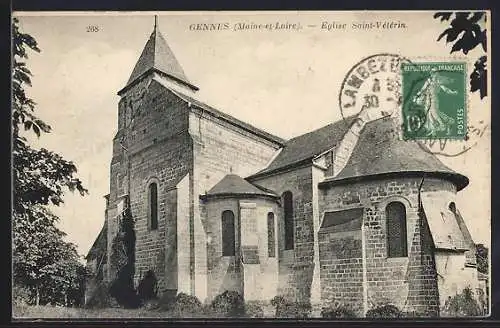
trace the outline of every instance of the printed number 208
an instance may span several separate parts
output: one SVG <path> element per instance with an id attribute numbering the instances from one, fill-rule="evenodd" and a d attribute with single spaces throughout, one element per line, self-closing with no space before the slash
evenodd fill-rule
<path id="1" fill-rule="evenodd" d="M 86 32 L 98 32 L 99 30 L 99 26 L 95 25 L 90 25 L 86 27 Z"/>

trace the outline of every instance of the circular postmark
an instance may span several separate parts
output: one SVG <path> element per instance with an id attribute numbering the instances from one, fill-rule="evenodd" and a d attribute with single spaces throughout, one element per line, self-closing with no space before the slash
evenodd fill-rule
<path id="1" fill-rule="evenodd" d="M 476 146 L 484 135 L 488 132 L 490 125 L 483 120 L 478 120 L 477 122 L 469 123 L 467 127 L 466 137 L 462 140 L 452 139 L 433 139 L 410 141 L 407 142 L 417 142 L 420 148 L 425 151 L 433 154 L 445 157 L 456 157 L 465 153 Z"/>
<path id="2" fill-rule="evenodd" d="M 358 117 L 362 117 L 365 122 L 388 116 L 399 116 L 402 102 L 400 66 L 402 62 L 412 63 L 407 59 L 397 54 L 381 53 L 364 58 L 349 70 L 342 83 L 339 95 L 339 104 L 342 117 L 347 124 L 346 118 L 354 116 Z"/>
<path id="3" fill-rule="evenodd" d="M 403 108 L 410 100 L 404 99 L 403 90 L 402 72 L 401 67 L 402 63 L 413 66 L 419 65 L 406 58 L 397 54 L 382 53 L 365 57 L 350 69 L 343 80 L 339 94 L 339 104 L 342 120 L 350 126 L 352 120 L 347 118 L 356 118 L 358 130 L 368 122 L 385 117 L 391 117 L 398 123 L 394 132 L 396 138 L 403 139 L 403 119 L 402 114 Z M 459 156 L 474 147 L 489 128 L 486 120 L 482 119 L 473 120 L 467 115 L 469 121 L 462 127 L 466 130 L 465 137 L 460 139 L 454 138 L 436 138 L 406 139 L 405 142 L 416 142 L 422 150 L 437 155 L 448 157 Z M 427 115 L 419 121 L 419 127 L 426 123 Z M 468 105 L 464 109 L 467 113 Z M 428 110 L 423 112 L 427 114 Z"/>

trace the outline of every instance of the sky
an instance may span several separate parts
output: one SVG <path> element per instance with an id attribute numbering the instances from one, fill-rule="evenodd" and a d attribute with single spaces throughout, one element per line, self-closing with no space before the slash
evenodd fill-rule
<path id="1" fill-rule="evenodd" d="M 15 13 L 20 19 L 21 30 L 35 37 L 42 52 L 29 54 L 28 66 L 34 75 L 28 93 L 37 102 L 36 113 L 53 127 L 52 132 L 32 141 L 35 146 L 53 150 L 77 165 L 79 176 L 90 194 L 82 198 L 79 194 L 66 193 L 65 203 L 53 210 L 61 219 L 60 228 L 67 233 L 67 240 L 76 243 L 81 254 L 86 254 L 104 223 L 105 195 L 109 193 L 109 168 L 112 152 L 112 140 L 117 128 L 118 90 L 124 87 L 143 48 L 153 29 L 155 13 L 159 15 L 159 28 L 192 83 L 199 87 L 197 98 L 229 114 L 283 138 L 291 138 L 341 119 L 338 98 L 342 81 L 350 69 L 365 57 L 379 53 L 395 53 L 415 61 L 441 61 L 458 60 L 472 63 L 482 54 L 480 49 L 473 50 L 465 57 L 449 56 L 450 46 L 435 40 L 447 25 L 432 18 L 433 12 L 299 12 L 255 12 L 123 13 Z M 469 177 L 470 185 L 458 194 L 457 203 L 475 241 L 490 244 L 490 156 L 490 131 L 488 127 L 483 136 L 475 141 L 472 149 L 457 157 L 439 157 L 447 166 Z M 490 123 L 490 98 L 482 99 L 475 93 L 468 95 L 468 121 Z M 234 30 L 235 23 L 276 24 L 301 23 L 302 30 Z M 190 29 L 191 24 L 227 23 L 230 29 L 203 31 Z M 404 24 L 405 28 L 381 29 L 353 28 L 372 22 Z M 345 29 L 321 29 L 323 22 L 347 25 Z M 98 31 L 88 32 L 95 25 Z"/>

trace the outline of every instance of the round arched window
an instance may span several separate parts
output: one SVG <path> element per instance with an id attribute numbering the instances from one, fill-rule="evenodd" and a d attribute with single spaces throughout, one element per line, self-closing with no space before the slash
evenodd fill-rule
<path id="1" fill-rule="evenodd" d="M 148 203 L 149 224 L 150 230 L 157 230 L 158 228 L 158 188 L 156 183 L 151 183 L 148 187 Z"/>
<path id="2" fill-rule="evenodd" d="M 234 213 L 229 210 L 225 210 L 222 214 L 222 256 L 235 256 L 235 222 Z"/>
<path id="3" fill-rule="evenodd" d="M 406 209 L 404 205 L 400 202 L 390 202 L 386 207 L 386 211 L 387 253 L 388 257 L 405 257 L 408 255 L 407 246 L 407 237 L 406 214 Z"/>

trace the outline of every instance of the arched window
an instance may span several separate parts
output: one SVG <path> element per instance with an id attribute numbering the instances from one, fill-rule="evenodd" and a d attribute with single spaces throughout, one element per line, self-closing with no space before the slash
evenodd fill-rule
<path id="1" fill-rule="evenodd" d="M 294 222 L 293 199 L 293 194 L 289 191 L 283 192 L 284 221 L 285 243 L 285 250 L 290 250 L 294 248 Z"/>
<path id="2" fill-rule="evenodd" d="M 406 211 L 405 207 L 402 203 L 398 202 L 390 202 L 386 207 L 387 240 L 387 251 L 388 257 L 405 257 L 408 255 L 407 246 L 407 238 L 406 215 Z"/>
<path id="3" fill-rule="evenodd" d="M 157 184 L 155 183 L 151 183 L 148 188 L 149 214 L 149 224 L 150 230 L 156 230 L 158 227 L 158 195 Z"/>
<path id="4" fill-rule="evenodd" d="M 231 210 L 227 210 L 222 213 L 222 256 L 235 256 L 235 231 L 234 214 Z"/>
<path id="5" fill-rule="evenodd" d="M 274 213 L 270 212 L 269 212 L 267 216 L 268 239 L 268 257 L 275 257 L 275 226 Z"/>

